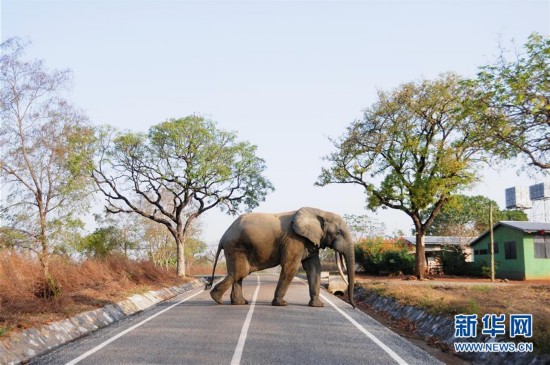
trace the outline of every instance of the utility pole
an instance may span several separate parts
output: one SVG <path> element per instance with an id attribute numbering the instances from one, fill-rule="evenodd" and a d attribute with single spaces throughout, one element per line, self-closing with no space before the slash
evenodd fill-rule
<path id="1" fill-rule="evenodd" d="M 495 278 L 494 257 L 494 245 L 493 224 L 493 207 L 491 202 L 490 204 L 490 245 L 490 250 L 491 264 L 490 262 L 491 268 L 491 282 L 494 282 Z"/>

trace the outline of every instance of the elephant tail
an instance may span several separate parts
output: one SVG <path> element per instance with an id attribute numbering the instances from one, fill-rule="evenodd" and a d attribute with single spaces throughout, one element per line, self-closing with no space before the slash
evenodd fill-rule
<path id="1" fill-rule="evenodd" d="M 220 243 L 217 251 L 214 263 L 212 275 L 210 281 L 210 282 L 205 285 L 205 290 L 207 290 L 211 288 L 213 284 L 214 280 L 216 266 L 222 249 L 223 249 L 222 244 Z"/>

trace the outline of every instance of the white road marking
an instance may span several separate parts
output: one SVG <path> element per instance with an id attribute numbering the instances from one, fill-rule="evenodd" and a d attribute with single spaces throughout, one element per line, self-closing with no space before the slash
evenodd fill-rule
<path id="1" fill-rule="evenodd" d="M 321 298 L 328 303 L 348 320 L 370 339 L 385 351 L 391 357 L 400 365 L 407 365 L 408 363 L 398 355 L 390 348 L 381 341 L 375 336 L 367 330 L 360 324 L 338 307 L 330 300 L 325 295 L 321 294 L 320 295 Z M 296 277 L 292 279 L 300 282 L 307 286 L 308 282 L 302 278 Z"/>
<path id="2" fill-rule="evenodd" d="M 203 290 L 186 298 L 157 313 L 151 316 L 131 327 L 113 337 L 90 350 L 78 357 L 67 363 L 67 365 L 71 365 L 76 364 L 86 358 L 103 348 L 114 341 L 158 316 L 182 303 L 183 303 L 204 292 L 206 290 Z"/>
<path id="3" fill-rule="evenodd" d="M 257 274 L 255 274 L 257 279 L 257 286 L 248 312 L 240 334 L 239 340 L 231 361 L 231 365 L 239 365 L 240 363 L 249 327 L 252 317 L 260 287 L 260 276 Z"/>
<path id="4" fill-rule="evenodd" d="M 350 316 L 338 307 L 330 300 L 326 296 L 321 294 L 321 298 L 335 309 L 341 314 L 364 334 L 381 348 L 400 365 L 405 365 L 408 363 L 398 355 L 391 349 L 375 336 L 361 325 Z"/>

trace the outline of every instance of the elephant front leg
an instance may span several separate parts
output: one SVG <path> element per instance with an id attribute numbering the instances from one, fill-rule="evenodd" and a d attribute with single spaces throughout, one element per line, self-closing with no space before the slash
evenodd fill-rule
<path id="1" fill-rule="evenodd" d="M 324 303 L 320 299 L 320 283 L 321 267 L 320 260 L 318 254 L 303 261 L 302 264 L 305 271 L 306 271 L 309 289 L 310 299 L 309 306 L 314 307 L 323 307 Z"/>
<path id="2" fill-rule="evenodd" d="M 275 291 L 275 295 L 271 305 L 275 306 L 286 306 L 287 302 L 283 299 L 287 291 L 289 286 L 297 272 L 300 264 L 300 260 L 296 260 L 291 263 L 281 265 L 282 267 L 278 283 Z"/>

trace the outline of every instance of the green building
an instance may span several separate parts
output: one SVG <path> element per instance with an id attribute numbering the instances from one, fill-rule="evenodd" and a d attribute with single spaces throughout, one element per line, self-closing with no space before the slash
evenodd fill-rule
<path id="1" fill-rule="evenodd" d="M 494 226 L 494 254 L 496 266 L 496 277 L 521 280 L 550 280 L 550 223 L 503 221 Z M 483 263 L 488 267 L 490 263 L 490 233 L 486 232 L 470 243 L 475 263 Z"/>

